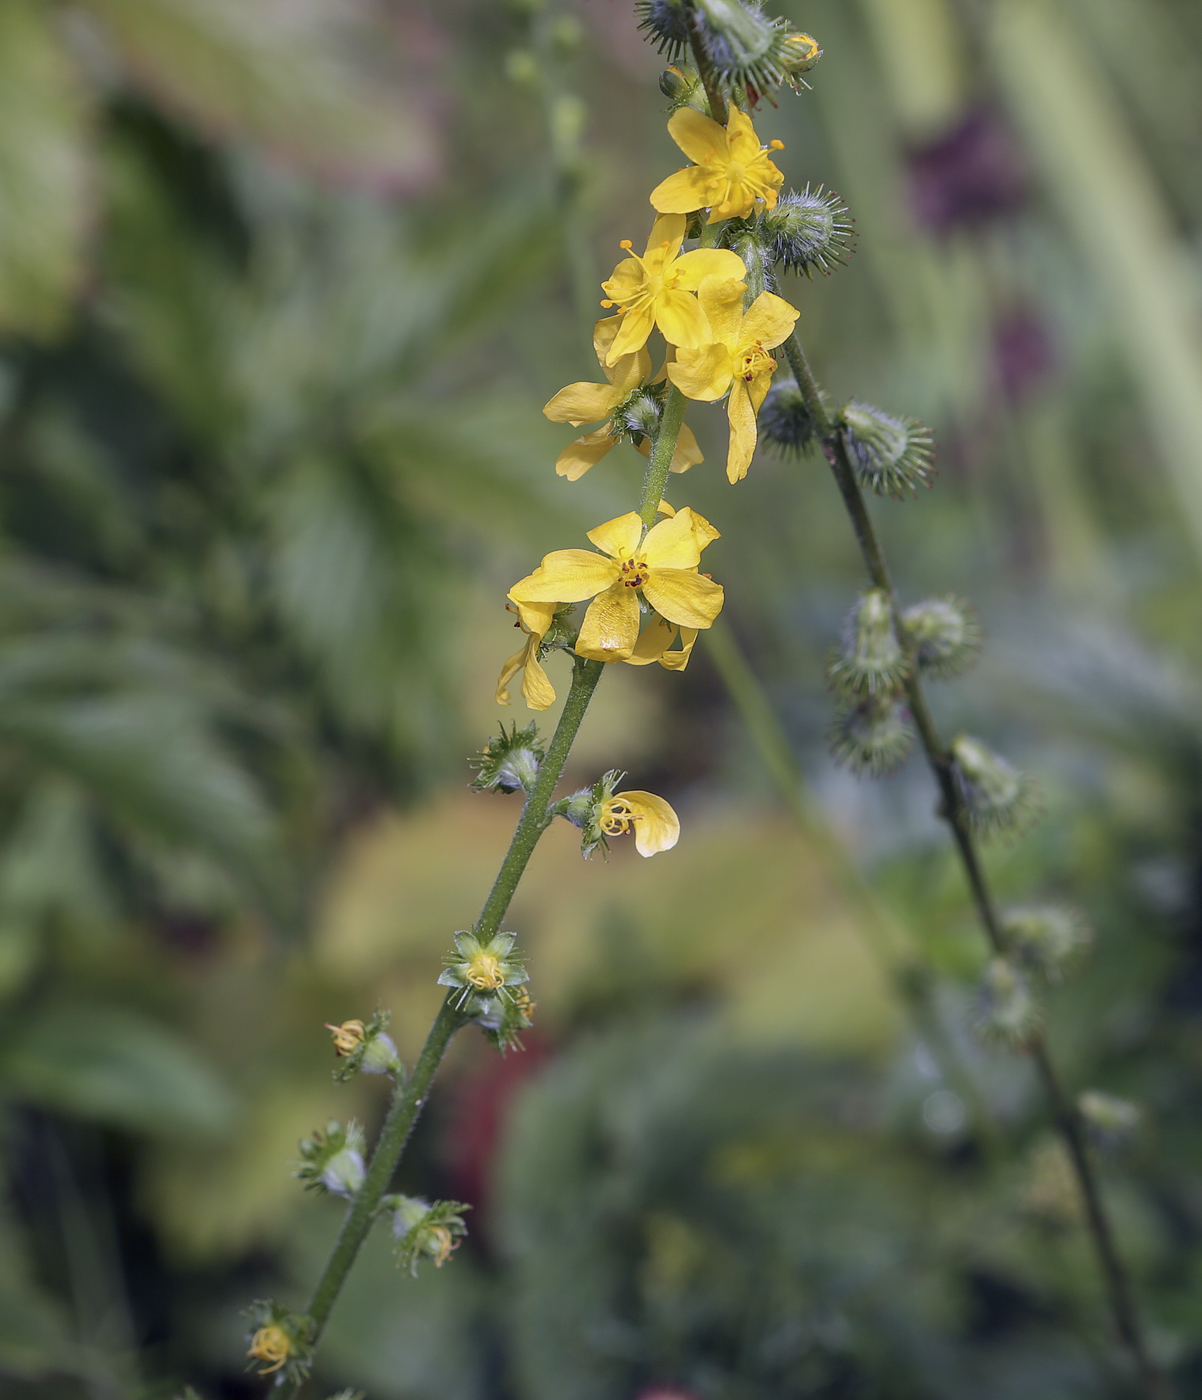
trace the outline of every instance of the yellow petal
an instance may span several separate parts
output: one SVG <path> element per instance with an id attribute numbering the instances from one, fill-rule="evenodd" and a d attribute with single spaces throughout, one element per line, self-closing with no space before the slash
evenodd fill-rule
<path id="1" fill-rule="evenodd" d="M 661 498 L 657 506 L 657 515 L 663 515 L 669 517 L 673 517 L 676 513 L 675 509 L 665 500 Z"/>
<path id="2" fill-rule="evenodd" d="M 621 560 L 632 557 L 638 546 L 642 533 L 642 522 L 637 512 L 630 512 L 602 524 L 588 533 L 589 540 L 613 559 Z"/>
<path id="3" fill-rule="evenodd" d="M 607 363 L 611 366 L 618 364 L 624 356 L 635 354 L 644 347 L 655 323 L 655 303 L 651 303 L 637 311 L 627 311 L 622 318 L 623 324 L 619 329 L 607 357 Z"/>
<path id="4" fill-rule="evenodd" d="M 681 425 L 677 442 L 669 468 L 672 473 L 683 473 L 692 466 L 702 462 L 704 458 L 693 432 L 687 425 Z"/>
<path id="5" fill-rule="evenodd" d="M 629 665 L 645 665 L 660 661 L 680 630 L 657 615 L 653 619 L 642 631 L 632 653 L 626 660 Z"/>
<path id="6" fill-rule="evenodd" d="M 643 588 L 644 595 L 654 608 L 667 619 L 684 627 L 708 628 L 721 610 L 723 603 L 723 589 L 720 585 L 693 570 L 683 569 L 654 569 Z"/>
<path id="7" fill-rule="evenodd" d="M 708 324 L 695 296 L 686 291 L 664 290 L 656 298 L 654 306 L 655 321 L 667 341 L 674 346 L 694 348 L 705 344 L 711 339 Z"/>
<path id="8" fill-rule="evenodd" d="M 566 549 L 547 554 L 536 571 L 513 586 L 509 595 L 517 604 L 536 602 L 575 602 L 590 598 L 609 587 L 617 575 L 617 566 L 613 561 L 593 552 L 576 549 Z"/>
<path id="9" fill-rule="evenodd" d="M 522 695 L 529 708 L 538 711 L 546 710 L 555 701 L 556 693 L 537 657 L 537 645 L 533 645 L 525 665 L 525 671 L 522 683 Z"/>
<path id="10" fill-rule="evenodd" d="M 688 158 L 701 165 L 711 154 L 724 162 L 728 155 L 727 131 L 711 118 L 689 107 L 682 107 L 673 114 L 668 123 L 669 134 Z"/>
<path id="11" fill-rule="evenodd" d="M 744 316 L 742 324 L 742 334 L 745 343 L 758 341 L 766 349 L 777 348 L 791 333 L 800 313 L 786 301 L 770 292 L 763 292 L 755 300 Z"/>
<path id="12" fill-rule="evenodd" d="M 733 370 L 733 366 L 729 349 L 724 343 L 714 343 L 699 349 L 680 349 L 675 360 L 667 366 L 669 378 L 688 398 L 713 402 L 722 397 L 730 386 Z"/>
<path id="13" fill-rule="evenodd" d="M 556 473 L 572 481 L 578 480 L 582 476 L 617 444 L 618 438 L 603 428 L 575 440 L 562 450 L 556 461 Z"/>
<path id="14" fill-rule="evenodd" d="M 692 528 L 700 550 L 704 550 L 710 543 L 721 537 L 720 532 L 716 530 L 706 518 L 691 508 L 685 507 L 678 513 L 690 517 Z"/>
<path id="15" fill-rule="evenodd" d="M 707 207 L 711 201 L 709 185 L 710 177 L 705 167 L 695 165 L 678 171 L 660 182 L 651 193 L 650 202 L 657 211 L 672 213 L 687 213 Z"/>
<path id="16" fill-rule="evenodd" d="M 612 411 L 625 396 L 624 391 L 609 384 L 598 384 L 586 382 L 575 382 L 558 391 L 543 409 L 544 416 L 555 422 L 565 422 L 577 427 L 583 424 L 608 418 Z"/>
<path id="17" fill-rule="evenodd" d="M 644 257 L 663 248 L 664 243 L 668 245 L 664 253 L 665 262 L 674 259 L 683 242 L 687 228 L 687 220 L 683 213 L 662 213 L 654 222 L 648 238 Z"/>
<path id="18" fill-rule="evenodd" d="M 710 276 L 703 279 L 698 291 L 698 300 L 710 324 L 714 340 L 725 344 L 733 351 L 738 350 L 749 337 L 744 327 L 744 295 L 747 289 L 744 281 L 734 278 Z"/>
<path id="19" fill-rule="evenodd" d="M 558 600 L 542 602 L 528 602 L 514 597 L 511 592 L 509 599 L 517 609 L 520 625 L 526 631 L 540 638 L 549 630 Z"/>
<path id="20" fill-rule="evenodd" d="M 646 279 L 646 273 L 641 261 L 633 257 L 627 257 L 616 265 L 609 279 L 601 284 L 602 289 L 611 300 L 623 301 L 637 295 L 644 286 Z"/>
<path id="21" fill-rule="evenodd" d="M 742 160 L 748 160 L 760 153 L 761 143 L 755 131 L 750 117 L 740 109 L 732 105 L 729 111 L 726 133 L 732 157 Z"/>
<path id="22" fill-rule="evenodd" d="M 630 656 L 637 641 L 640 612 L 636 590 L 617 582 L 593 600 L 586 612 L 575 646 L 576 653 L 587 658 L 604 661 L 624 660 Z"/>
<path id="23" fill-rule="evenodd" d="M 520 650 L 506 660 L 501 670 L 494 699 L 497 704 L 507 706 L 511 704 L 511 698 L 508 686 L 514 675 L 525 665 L 530 652 L 532 642 L 536 643 L 534 638 L 528 637 Z"/>
<path id="24" fill-rule="evenodd" d="M 731 250 L 699 248 L 686 253 L 676 260 L 672 269 L 677 276 L 677 285 L 684 289 L 694 291 L 698 289 L 705 278 L 710 276 L 727 279 L 741 280 L 746 277 L 746 269 L 740 257 Z"/>
<path id="25" fill-rule="evenodd" d="M 696 567 L 700 560 L 702 546 L 694 529 L 692 510 L 684 508 L 671 517 L 660 521 L 647 533 L 639 553 L 649 568 L 690 569 Z"/>
<path id="26" fill-rule="evenodd" d="M 698 634 L 698 630 L 694 628 L 683 627 L 679 629 L 682 645 L 679 650 L 667 650 L 658 659 L 660 664 L 666 669 L 677 671 L 682 671 L 686 668 Z"/>
<path id="27" fill-rule="evenodd" d="M 615 794 L 616 798 L 624 801 L 631 810 L 636 848 L 640 855 L 647 857 L 672 848 L 678 842 L 680 831 L 679 820 L 673 808 L 663 799 L 649 792 L 636 790 Z"/>
<path id="28" fill-rule="evenodd" d="M 770 361 L 771 367 L 755 376 L 747 385 L 752 410 L 757 415 L 768 392 L 775 369 L 776 361 Z"/>
<path id="29" fill-rule="evenodd" d="M 643 349 L 621 357 L 612 367 L 607 362 L 607 357 L 623 320 L 622 314 L 601 319 L 595 323 L 593 339 L 595 353 L 610 383 L 622 391 L 623 396 L 650 376 L 651 363 L 649 354 Z"/>
<path id="30" fill-rule="evenodd" d="M 741 379 L 735 378 L 727 406 L 730 431 L 727 465 L 728 480 L 733 484 L 745 477 L 755 450 L 757 435 L 755 412 L 749 396 L 747 384 Z"/>

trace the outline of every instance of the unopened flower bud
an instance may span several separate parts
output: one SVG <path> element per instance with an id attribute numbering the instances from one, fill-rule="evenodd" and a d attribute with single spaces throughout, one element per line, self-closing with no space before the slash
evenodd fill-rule
<path id="1" fill-rule="evenodd" d="M 903 614 L 904 627 L 914 646 L 914 655 L 921 672 L 940 679 L 948 679 L 960 674 L 976 660 L 981 648 L 981 627 L 974 611 L 965 601 L 951 596 L 927 599 L 905 610 Z"/>
<path id="2" fill-rule="evenodd" d="M 859 480 L 876 494 L 902 499 L 915 493 L 917 486 L 927 484 L 934 473 L 934 447 L 932 435 L 916 418 L 892 415 L 866 404 L 852 401 L 843 408 L 840 415 L 844 441 L 850 460 Z"/>
<path id="3" fill-rule="evenodd" d="M 385 1030 L 390 1016 L 387 1012 L 377 1011 L 366 1025 L 360 1020 L 350 1020 L 339 1025 L 327 1024 L 338 1056 L 346 1061 L 335 1073 L 335 1079 L 341 1082 L 349 1080 L 355 1073 L 386 1074 L 396 1077 L 403 1075 L 404 1070 L 395 1044 Z"/>
<path id="4" fill-rule="evenodd" d="M 859 698 L 894 695 L 902 688 L 910 667 L 895 633 L 890 596 L 883 589 L 871 589 L 864 593 L 848 617 L 842 651 L 828 663 L 827 677 L 833 687 L 848 698 Z"/>
<path id="5" fill-rule="evenodd" d="M 791 76 L 810 71 L 822 56 L 823 51 L 813 37 L 803 32 L 792 32 L 783 41 L 782 65 Z"/>
<path id="6" fill-rule="evenodd" d="M 418 1265 L 423 1258 L 432 1260 L 437 1268 L 444 1264 L 467 1231 L 462 1214 L 471 1208 L 468 1204 L 452 1201 L 438 1201 L 432 1205 L 423 1199 L 399 1194 L 387 1197 L 382 1204 L 391 1212 L 398 1264 L 416 1277 Z"/>
<path id="7" fill-rule="evenodd" d="M 956 780 L 970 824 L 984 836 L 1004 831 L 1019 832 L 1034 820 L 1039 810 L 1038 787 L 1030 776 L 1017 769 L 979 740 L 963 735 L 953 741 L 951 748 Z"/>
<path id="8" fill-rule="evenodd" d="M 760 226 L 771 260 L 790 271 L 811 277 L 816 270 L 827 276 L 836 267 L 844 264 L 850 251 L 854 234 L 854 224 L 845 205 L 834 191 L 812 190 L 808 186 L 802 191 L 792 191 L 782 196 L 773 209 L 764 211 L 760 218 Z"/>
<path id="9" fill-rule="evenodd" d="M 691 105 L 701 86 L 699 77 L 695 71 L 686 72 L 673 63 L 660 74 L 659 85 L 661 91 L 676 107 Z"/>
<path id="10" fill-rule="evenodd" d="M 1022 975 L 1007 959 L 999 957 L 991 961 L 982 980 L 973 1012 L 973 1022 L 982 1038 L 1015 1048 L 1025 1048 L 1040 1028 L 1039 1010 Z"/>
<path id="11" fill-rule="evenodd" d="M 515 720 L 509 733 L 502 722 L 499 735 L 492 737 L 480 755 L 470 763 L 478 772 L 469 787 L 477 791 L 497 791 L 509 793 L 520 789 L 529 792 L 533 785 L 545 755 L 545 747 L 539 737 L 536 724 L 532 723 L 519 730 Z"/>
<path id="12" fill-rule="evenodd" d="M 362 1186 L 365 1173 L 363 1152 L 364 1137 L 362 1128 L 352 1120 L 345 1129 L 337 1120 L 331 1120 L 324 1131 L 315 1131 L 311 1137 L 300 1142 L 301 1165 L 293 1174 L 304 1181 L 309 1189 L 319 1189 L 351 1200 Z"/>
<path id="13" fill-rule="evenodd" d="M 1059 982 L 1067 971 L 1080 961 L 1093 942 L 1093 932 L 1081 912 L 1066 905 L 1048 905 L 1015 907 L 1003 913 L 1002 924 L 1014 956 L 1025 965 L 1039 972 L 1050 981 Z"/>
<path id="14" fill-rule="evenodd" d="M 1117 1096 L 1097 1090 L 1086 1090 L 1078 1097 L 1078 1106 L 1081 1116 L 1094 1139 L 1102 1148 L 1113 1149 L 1129 1143 L 1139 1130 L 1142 1115 L 1138 1106 Z"/>
<path id="15" fill-rule="evenodd" d="M 829 732 L 829 745 L 836 762 L 846 765 L 856 772 L 878 777 L 890 773 L 906 761 L 913 747 L 915 733 L 908 710 L 902 702 L 887 696 L 872 696 L 840 709 L 836 715 Z"/>

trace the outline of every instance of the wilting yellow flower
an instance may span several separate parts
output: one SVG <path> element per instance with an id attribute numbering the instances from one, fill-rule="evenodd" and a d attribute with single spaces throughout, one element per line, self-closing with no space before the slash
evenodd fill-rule
<path id="1" fill-rule="evenodd" d="M 703 208 L 710 208 L 709 223 L 749 216 L 758 204 L 768 209 L 775 207 L 784 176 L 761 146 L 749 116 L 732 105 L 726 128 L 689 106 L 678 109 L 669 120 L 668 129 L 675 142 L 695 164 L 667 177 L 651 194 L 652 207 L 664 214 L 685 214 Z M 776 139 L 770 143 L 769 150 L 783 149 L 783 143 Z"/>
<path id="2" fill-rule="evenodd" d="M 733 251 L 720 249 L 696 249 L 680 255 L 688 221 L 683 214 L 669 214 L 656 218 L 643 257 L 632 255 L 617 265 L 610 279 L 601 285 L 607 296 L 602 306 L 619 306 L 623 315 L 622 323 L 608 351 L 605 363 L 612 365 L 643 347 L 655 325 L 670 345 L 693 347 L 706 344 L 709 336 L 705 318 L 693 294 L 706 276 L 742 277 L 747 274 L 741 259 Z M 620 245 L 628 251 L 633 246 L 627 239 Z"/>
<path id="3" fill-rule="evenodd" d="M 600 320 L 594 326 L 594 347 L 608 384 L 576 382 L 559 391 L 542 410 L 553 422 L 566 422 L 575 426 L 606 419 L 604 426 L 573 441 L 560 453 L 556 463 L 557 474 L 576 481 L 620 441 L 625 425 L 612 420 L 613 413 L 651 374 L 651 359 L 644 347 L 622 356 L 612 366 L 606 361 L 614 339 L 623 323 L 621 315 Z M 679 473 L 704 460 L 691 429 L 682 424 L 670 469 Z M 651 442 L 645 436 L 636 446 L 645 456 L 649 454 Z"/>
<path id="4" fill-rule="evenodd" d="M 267 1325 L 254 1332 L 247 1354 L 252 1360 L 269 1363 L 260 1369 L 259 1374 L 266 1375 L 281 1369 L 287 1362 L 292 1350 L 292 1343 L 286 1331 L 278 1325 Z"/>
<path id="5" fill-rule="evenodd" d="M 354 1019 L 338 1025 L 326 1023 L 325 1028 L 330 1031 L 337 1054 L 344 1057 L 352 1054 L 365 1038 L 366 1032 L 365 1024 L 360 1020 Z"/>
<path id="6" fill-rule="evenodd" d="M 602 803 L 597 818 L 598 827 L 607 838 L 622 835 L 633 829 L 636 848 L 640 855 L 647 857 L 672 848 L 678 841 L 680 830 L 679 820 L 673 808 L 663 799 L 649 792 L 637 790 L 619 792 Z"/>
<path id="7" fill-rule="evenodd" d="M 543 639 L 551 626 L 557 602 L 520 602 L 510 594 L 510 598 L 519 615 L 517 624 L 527 635 L 524 645 L 505 661 L 499 678 L 495 698 L 497 704 L 506 705 L 512 703 L 508 685 L 518 670 L 523 670 L 522 695 L 529 708 L 541 711 L 546 709 L 556 700 L 555 692 L 539 659 L 538 652 Z"/>
<path id="8" fill-rule="evenodd" d="M 708 628 L 723 606 L 723 588 L 697 572 L 701 551 L 719 534 L 704 518 L 685 508 L 651 528 L 644 537 L 640 516 L 633 511 L 590 530 L 588 538 L 603 554 L 574 549 L 550 552 L 536 571 L 513 586 L 509 596 L 520 606 L 551 600 L 573 602 L 591 599 L 575 645 L 576 654 L 606 662 L 629 659 L 638 643 L 640 618 L 639 591 L 664 619 L 681 627 Z"/>
<path id="9" fill-rule="evenodd" d="M 769 387 L 777 362 L 769 352 L 788 338 L 799 313 L 780 297 L 768 292 L 761 293 L 745 313 L 743 307 L 744 283 L 711 277 L 702 284 L 698 297 L 713 330 L 714 342 L 699 349 L 681 349 L 667 371 L 672 380 L 689 398 L 713 401 L 729 391 L 727 410 L 731 429 L 726 473 L 732 483 L 745 476 L 757 443 L 756 416 Z"/>

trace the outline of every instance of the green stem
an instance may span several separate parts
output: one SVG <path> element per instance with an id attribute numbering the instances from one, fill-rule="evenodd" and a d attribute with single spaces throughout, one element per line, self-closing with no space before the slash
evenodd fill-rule
<path id="1" fill-rule="evenodd" d="M 1086 1209 L 1087 1224 L 1099 1260 L 1117 1332 L 1130 1353 L 1148 1400 L 1171 1400 L 1173 1387 L 1149 1354 L 1126 1268 L 1119 1256 L 1079 1114 L 1063 1088 L 1044 1037 L 1038 1032 L 1028 1047 L 1066 1146 Z M 938 731 L 915 666 L 906 685 L 906 695 L 924 752 L 941 794 L 940 814 L 950 827 L 982 928 L 993 951 L 1006 953 L 1006 938 L 984 870 L 949 752 Z M 842 497 L 872 583 L 890 595 L 899 641 L 912 653 L 885 556 L 871 520 L 842 435 L 827 413 L 820 388 L 795 334 L 785 344 L 785 352 Z"/>
<path id="2" fill-rule="evenodd" d="M 695 13 L 690 6 L 688 14 L 689 37 L 692 54 L 704 87 L 712 118 L 721 125 L 725 126 L 728 121 L 727 105 L 717 81 L 700 35 Z"/>
<path id="3" fill-rule="evenodd" d="M 320 1337 L 345 1280 L 371 1228 L 427 1098 L 433 1078 L 455 1033 L 467 1022 L 447 997 L 434 1022 L 410 1078 L 395 1087 L 391 1104 L 361 1187 L 346 1215 L 336 1243 L 318 1281 L 308 1309 L 314 1347 Z M 601 662 L 575 657 L 570 688 L 547 753 L 525 802 L 509 847 L 473 931 L 485 939 L 496 933 L 541 835 L 551 823 L 548 807 L 605 664 Z M 648 466 L 640 513 L 645 525 L 653 524 L 683 419 L 686 401 L 673 386 L 669 393 Z M 293 1397 L 300 1393 L 303 1382 L 293 1388 Z"/>

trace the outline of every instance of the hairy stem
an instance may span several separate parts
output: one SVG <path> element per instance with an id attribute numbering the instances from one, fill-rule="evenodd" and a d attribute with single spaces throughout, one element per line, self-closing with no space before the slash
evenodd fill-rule
<path id="1" fill-rule="evenodd" d="M 696 14 L 690 6 L 688 17 L 690 47 L 705 90 L 712 118 L 721 125 L 725 126 L 728 121 L 727 105 L 717 81 L 700 35 Z"/>
<path id="2" fill-rule="evenodd" d="M 662 498 L 688 401 L 675 384 L 670 384 L 665 397 L 660 426 L 648 463 L 638 513 L 646 530 L 655 524 L 659 504 Z"/>
<path id="3" fill-rule="evenodd" d="M 1148 1400 L 1172 1400 L 1172 1385 L 1150 1356 L 1125 1265 L 1118 1253 L 1079 1114 L 1063 1087 L 1042 1034 L 1037 1034 L 1028 1048 L 1048 1098 L 1054 1120 L 1065 1143 L 1086 1210 L 1087 1224 L 1097 1253 L 1116 1329 L 1134 1362 Z M 1007 945 L 996 904 L 981 861 L 965 804 L 955 779 L 951 756 L 935 724 L 916 666 L 912 668 L 905 690 L 920 740 L 941 795 L 940 814 L 950 827 L 981 926 L 993 951 L 1004 954 Z M 887 562 L 848 454 L 843 437 L 827 413 L 820 388 L 795 334 L 785 344 L 784 349 L 848 513 L 872 585 L 889 593 L 899 642 L 910 652 L 913 648 L 904 626 Z"/>

